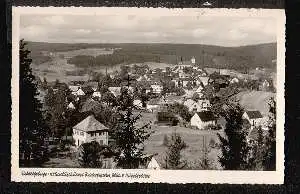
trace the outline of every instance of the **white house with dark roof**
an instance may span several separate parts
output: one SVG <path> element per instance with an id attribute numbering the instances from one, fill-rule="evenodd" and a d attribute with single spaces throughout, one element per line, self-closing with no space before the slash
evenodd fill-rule
<path id="1" fill-rule="evenodd" d="M 262 119 L 263 119 L 263 117 L 260 111 L 256 110 L 247 110 L 249 111 L 245 111 L 243 115 L 243 118 L 247 120 L 248 120 L 252 127 L 255 126 L 259 125 L 260 124 Z"/>
<path id="2" fill-rule="evenodd" d="M 71 102 L 70 102 L 67 107 L 69 109 L 73 109 L 74 111 L 75 108 L 74 104 Z"/>
<path id="3" fill-rule="evenodd" d="M 94 141 L 98 142 L 101 145 L 108 145 L 108 128 L 106 127 L 101 123 L 97 120 L 95 118 L 92 114 L 73 127 L 73 138 L 75 142 L 75 146 L 78 147 L 82 144 Z"/>
<path id="4" fill-rule="evenodd" d="M 207 126 L 210 125 L 215 125 L 216 123 L 216 118 L 211 111 L 203 111 L 201 112 L 196 112 L 192 118 L 191 119 L 191 126 L 194 126 L 198 128 L 198 129 L 202 129 Z"/>
<path id="5" fill-rule="evenodd" d="M 72 92 L 72 94 L 74 94 L 76 96 L 84 96 L 85 94 L 85 93 L 80 87 L 76 92 Z"/>

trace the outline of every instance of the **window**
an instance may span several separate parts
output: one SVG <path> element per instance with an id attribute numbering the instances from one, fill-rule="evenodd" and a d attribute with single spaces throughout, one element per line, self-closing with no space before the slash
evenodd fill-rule
<path id="1" fill-rule="evenodd" d="M 83 136 L 84 136 L 84 132 L 80 132 L 80 135 Z"/>
<path id="2" fill-rule="evenodd" d="M 91 137 L 92 137 L 96 134 L 94 132 L 91 132 Z"/>
<path id="3" fill-rule="evenodd" d="M 99 144 L 100 142 L 100 145 L 103 145 L 103 140 L 100 140 Z"/>

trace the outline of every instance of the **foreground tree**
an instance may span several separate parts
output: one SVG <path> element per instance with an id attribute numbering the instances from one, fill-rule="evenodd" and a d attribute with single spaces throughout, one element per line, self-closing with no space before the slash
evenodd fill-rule
<path id="1" fill-rule="evenodd" d="M 243 120 L 242 116 L 244 111 L 239 104 L 235 105 L 232 105 L 228 108 L 224 114 L 223 114 L 226 120 L 225 133 L 225 137 L 218 135 L 220 142 L 221 149 L 222 153 L 222 157 L 219 157 L 219 161 L 224 169 L 229 170 L 242 170 L 247 169 L 247 164 L 248 166 L 247 160 L 248 158 L 249 148 L 247 144 L 246 137 L 247 133 L 243 124 Z"/>
<path id="2" fill-rule="evenodd" d="M 152 132 L 150 129 L 150 123 L 146 124 L 141 127 L 136 126 L 137 121 L 142 117 L 139 113 L 136 117 L 133 113 L 134 108 L 133 101 L 133 95 L 125 88 L 123 88 L 118 103 L 119 103 L 118 110 L 117 122 L 112 128 L 112 137 L 115 141 L 115 155 L 116 155 L 115 159 L 118 167 L 126 169 L 138 168 L 139 164 L 143 159 L 144 154 L 143 153 L 144 147 L 143 142 L 149 138 Z"/>
<path id="3" fill-rule="evenodd" d="M 168 147 L 166 159 L 166 169 L 181 169 L 185 167 L 186 166 L 186 162 L 184 161 L 182 161 L 181 151 L 186 148 L 186 143 L 184 142 L 179 134 L 175 132 L 173 132 L 169 141 L 168 145 L 167 145 Z"/>
<path id="4" fill-rule="evenodd" d="M 269 111 L 270 113 L 268 127 L 269 128 L 267 137 L 266 138 L 266 144 L 265 142 L 266 149 L 263 161 L 263 165 L 265 170 L 276 170 L 276 102 L 273 97 L 270 101 L 269 104 Z"/>
<path id="5" fill-rule="evenodd" d="M 30 65 L 32 61 L 29 57 L 30 51 L 25 48 L 25 44 L 23 40 L 20 40 L 20 46 L 19 55 L 20 59 L 19 63 L 20 67 L 20 113 L 19 117 L 20 125 L 19 131 L 20 147 L 20 166 L 39 166 L 48 159 L 47 152 L 47 148 L 45 144 L 44 140 L 47 135 L 47 128 L 45 124 L 41 110 L 42 109 L 42 105 L 36 97 L 38 94 L 37 89 L 37 85 L 33 74 Z"/>
<path id="6" fill-rule="evenodd" d="M 81 167 L 90 168 L 101 168 L 103 164 L 103 153 L 105 149 L 105 148 L 95 141 L 93 141 L 91 142 L 82 144 L 79 148 L 79 155 L 78 160 Z"/>

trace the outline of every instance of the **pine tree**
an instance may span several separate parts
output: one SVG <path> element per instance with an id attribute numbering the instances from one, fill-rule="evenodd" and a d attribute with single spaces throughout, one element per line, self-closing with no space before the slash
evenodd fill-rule
<path id="1" fill-rule="evenodd" d="M 150 129 L 150 123 L 146 124 L 141 127 L 136 126 L 137 121 L 142 117 L 139 113 L 136 117 L 133 113 L 134 108 L 133 101 L 134 97 L 133 96 L 128 89 L 124 88 L 121 90 L 121 94 L 118 100 L 119 105 L 118 106 L 118 110 L 117 123 L 113 126 L 112 131 L 112 137 L 115 141 L 115 151 L 117 166 L 126 169 L 138 168 L 138 167 L 144 156 L 143 152 L 144 148 L 143 142 L 148 139 L 152 133 Z M 128 85 L 129 87 L 129 80 Z"/>
<path id="2" fill-rule="evenodd" d="M 272 99 L 271 97 L 269 104 L 269 110 L 270 114 L 269 118 L 268 135 L 266 139 L 266 150 L 263 158 L 263 165 L 265 170 L 276 170 L 276 102 L 273 97 Z"/>
<path id="3" fill-rule="evenodd" d="M 166 159 L 166 168 L 169 169 L 181 169 L 185 167 L 186 166 L 186 162 L 184 161 L 182 161 L 181 151 L 186 148 L 186 143 L 184 142 L 179 134 L 175 132 L 173 132 L 169 142 L 168 147 Z"/>
<path id="4" fill-rule="evenodd" d="M 257 138 L 254 140 L 249 140 L 248 144 L 250 151 L 249 149 L 247 164 L 247 169 L 252 170 L 263 170 L 262 162 L 263 160 L 265 148 L 264 142 L 265 140 L 261 126 L 255 128 L 252 130 L 257 130 Z"/>
<path id="5" fill-rule="evenodd" d="M 78 160 L 81 167 L 90 168 L 101 168 L 103 164 L 103 157 L 104 147 L 99 144 L 99 143 L 95 141 L 91 141 L 93 142 L 84 143 L 80 145 L 79 150 L 79 155 Z"/>
<path id="6" fill-rule="evenodd" d="M 246 132 L 243 126 L 243 120 L 242 116 L 244 111 L 238 103 L 237 105 L 233 105 L 228 108 L 224 116 L 226 120 L 225 133 L 225 138 L 218 134 L 219 139 L 222 152 L 222 156 L 219 157 L 219 161 L 223 167 L 227 170 L 244 170 L 247 166 L 247 160 L 249 151 L 249 147 L 247 145 L 246 136 Z"/>
<path id="7" fill-rule="evenodd" d="M 20 57 L 20 92 L 20 113 L 19 118 L 20 126 L 19 131 L 20 147 L 20 165 L 28 167 L 31 166 L 39 166 L 47 160 L 47 147 L 45 144 L 44 139 L 47 135 L 47 127 L 45 124 L 41 110 L 42 109 L 42 105 L 36 97 L 38 94 L 36 81 L 31 69 L 30 65 L 32 61 L 29 56 L 30 52 L 29 50 L 25 48 L 25 44 L 23 40 L 21 40 L 20 43 L 19 57 Z"/>

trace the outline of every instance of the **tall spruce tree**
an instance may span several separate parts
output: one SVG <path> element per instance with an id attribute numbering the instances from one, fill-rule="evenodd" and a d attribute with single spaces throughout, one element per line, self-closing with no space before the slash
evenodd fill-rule
<path id="1" fill-rule="evenodd" d="M 136 116 L 133 111 L 134 109 L 133 100 L 134 98 L 130 91 L 126 88 L 123 88 L 119 97 L 118 102 L 119 103 L 118 107 L 118 111 L 117 122 L 112 128 L 112 137 L 115 141 L 115 158 L 118 167 L 125 169 L 129 169 L 138 168 L 140 163 L 143 159 L 145 155 L 143 154 L 144 146 L 144 141 L 148 139 L 152 132 L 150 128 L 150 122 L 140 127 L 135 126 L 137 122 L 141 117 L 140 113 Z M 129 80 L 128 85 L 129 87 Z"/>
<path id="2" fill-rule="evenodd" d="M 181 151 L 185 148 L 186 148 L 186 143 L 184 142 L 179 134 L 175 132 L 173 132 L 169 141 L 168 145 L 166 160 L 165 159 L 166 165 L 166 169 L 181 169 L 185 167 L 186 166 L 186 162 L 184 161 L 182 161 Z"/>
<path id="3" fill-rule="evenodd" d="M 236 105 L 231 105 L 223 114 L 226 120 L 225 133 L 225 137 L 222 137 L 219 133 L 218 135 L 220 142 L 222 154 L 223 155 L 219 157 L 219 161 L 224 169 L 229 170 L 243 170 L 247 168 L 247 162 L 249 150 L 246 139 L 247 132 L 244 128 L 242 114 L 243 116 L 243 108 L 238 104 Z"/>
<path id="4" fill-rule="evenodd" d="M 276 102 L 274 98 L 271 98 L 269 104 L 269 111 L 270 113 L 268 127 L 269 128 L 267 137 L 266 138 L 266 148 L 265 153 L 263 159 L 263 165 L 265 170 L 276 170 Z"/>
<path id="5" fill-rule="evenodd" d="M 47 135 L 47 128 L 45 124 L 41 110 L 43 106 L 37 98 L 38 93 L 37 89 L 37 85 L 35 77 L 32 73 L 32 70 L 30 66 L 32 61 L 29 56 L 30 52 L 25 46 L 25 43 L 22 39 L 20 42 L 19 54 L 20 76 L 19 84 L 20 82 L 19 90 L 20 95 L 19 108 L 20 106 L 19 119 L 20 125 L 19 132 L 20 148 L 19 152 L 20 156 L 20 166 L 39 166 L 47 160 L 47 148 L 44 142 L 44 139 Z"/>

